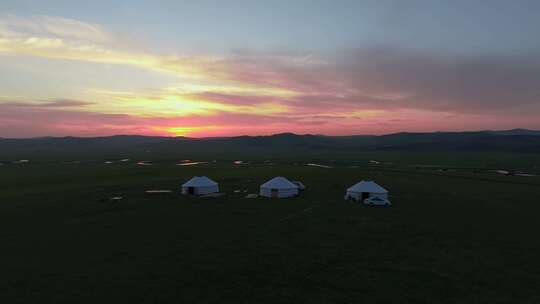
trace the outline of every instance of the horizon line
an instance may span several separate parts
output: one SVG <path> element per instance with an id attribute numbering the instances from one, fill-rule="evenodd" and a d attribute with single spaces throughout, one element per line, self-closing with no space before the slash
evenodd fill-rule
<path id="1" fill-rule="evenodd" d="M 305 133 L 303 134 L 291 132 L 282 132 L 264 135 L 249 135 L 245 134 L 241 135 L 221 136 L 196 137 L 186 136 L 147 135 L 137 134 L 119 134 L 107 135 L 85 136 L 75 136 L 71 135 L 59 136 L 50 136 L 20 137 L 4 137 L 0 136 L 0 140 L 36 139 L 42 139 L 53 138 L 57 139 L 64 138 L 77 138 L 84 139 L 99 138 L 122 137 L 137 137 L 160 138 L 168 138 L 173 139 L 177 138 L 192 139 L 207 139 L 226 138 L 249 137 L 268 137 L 282 135 L 309 136 L 334 137 L 368 136 L 376 137 L 379 136 L 385 136 L 399 134 L 422 134 L 445 133 L 469 133 L 492 132 L 524 131 L 536 132 L 540 132 L 540 130 L 521 128 L 514 128 L 512 129 L 502 129 L 498 130 L 486 129 L 475 130 L 453 131 L 427 131 L 422 132 L 408 131 L 395 132 L 380 134 L 361 134 L 339 135 L 314 134 L 310 133 Z"/>

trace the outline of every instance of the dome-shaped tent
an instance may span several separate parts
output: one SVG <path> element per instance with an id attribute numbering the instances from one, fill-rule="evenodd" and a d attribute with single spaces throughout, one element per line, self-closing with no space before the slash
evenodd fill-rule
<path id="1" fill-rule="evenodd" d="M 191 179 L 182 185 L 182 193 L 185 194 L 201 195 L 206 194 L 215 193 L 219 192 L 219 187 L 218 183 L 212 180 L 205 176 L 196 176 Z"/>
<path id="2" fill-rule="evenodd" d="M 267 197 L 275 197 L 280 198 L 293 197 L 298 195 L 299 191 L 298 186 L 293 183 L 287 179 L 283 177 L 275 177 L 260 186 L 260 196 Z"/>
<path id="3" fill-rule="evenodd" d="M 372 181 L 360 181 L 360 182 L 348 188 L 344 199 L 351 200 L 362 201 L 362 202 L 366 199 L 370 197 L 378 197 L 388 199 L 388 191 L 379 185 Z"/>

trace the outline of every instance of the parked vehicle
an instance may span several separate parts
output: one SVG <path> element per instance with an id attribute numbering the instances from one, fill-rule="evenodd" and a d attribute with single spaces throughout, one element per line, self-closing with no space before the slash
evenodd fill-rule
<path id="1" fill-rule="evenodd" d="M 391 204 L 389 200 L 381 197 L 370 197 L 366 199 L 362 202 L 366 205 L 379 206 L 391 206 Z"/>

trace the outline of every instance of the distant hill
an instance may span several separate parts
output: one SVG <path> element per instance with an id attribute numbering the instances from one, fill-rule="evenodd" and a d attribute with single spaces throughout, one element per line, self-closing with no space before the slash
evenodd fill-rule
<path id="1" fill-rule="evenodd" d="M 536 136 L 540 135 L 540 131 L 523 129 L 511 129 L 513 130 L 494 131 L 487 131 L 497 135 L 536 135 Z"/>
<path id="2" fill-rule="evenodd" d="M 463 151 L 519 152 L 540 153 L 540 131 L 520 129 L 498 131 L 413 133 L 400 133 L 377 136 L 345 136 L 299 135 L 291 133 L 285 133 L 266 136 L 249 136 L 202 138 L 172 137 L 157 137 L 122 135 L 106 137 L 81 138 L 75 137 L 48 137 L 25 139 L 0 139 L 0 159 L 19 159 L 23 157 L 37 156 L 42 157 L 54 155 L 65 158 L 136 154 L 141 156 L 145 153 L 160 153 L 174 157 L 182 155 L 210 155 L 227 153 L 235 155 L 243 155 L 257 153 L 263 153 L 270 156 L 274 153 L 353 153 L 361 151 Z"/>

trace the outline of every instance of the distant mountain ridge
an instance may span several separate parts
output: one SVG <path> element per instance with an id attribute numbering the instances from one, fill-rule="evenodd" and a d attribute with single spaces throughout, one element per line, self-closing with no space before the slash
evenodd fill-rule
<path id="1" fill-rule="evenodd" d="M 267 135 L 246 135 L 232 136 L 210 137 L 203 137 L 199 138 L 182 136 L 154 136 L 140 135 L 122 134 L 107 136 L 79 137 L 75 136 L 47 136 L 24 138 L 14 138 L 0 137 L 0 140 L 56 140 L 60 139 L 71 140 L 82 140 L 86 139 L 90 140 L 111 139 L 146 139 L 150 138 L 159 139 L 182 139 L 193 140 L 197 139 L 201 140 L 212 139 L 248 138 L 290 137 L 297 137 L 301 136 L 316 137 L 335 137 L 339 138 L 352 137 L 379 137 L 400 135 L 407 134 L 413 135 L 428 134 L 484 134 L 507 135 L 540 135 L 540 130 L 535 130 L 516 128 L 517 129 L 503 130 L 492 130 L 470 131 L 445 131 L 423 132 L 401 132 L 379 135 L 362 134 L 356 135 L 333 135 L 311 134 L 298 134 L 291 132 L 286 132 Z"/>
<path id="2" fill-rule="evenodd" d="M 10 139 L 0 138 L 0 159 L 11 159 L 16 155 L 53 154 L 73 155 L 98 153 L 141 153 L 151 151 L 158 153 L 167 153 L 171 155 L 182 154 L 201 154 L 210 155 L 217 152 L 238 153 L 263 153 L 281 152 L 320 153 L 324 152 L 351 153 L 362 151 L 482 151 L 519 152 L 540 153 L 540 131 L 521 129 L 508 130 L 490 131 L 413 133 L 406 132 L 383 135 L 366 135 L 334 136 L 286 133 L 262 136 L 211 137 L 207 138 L 169 137 L 130 135 L 120 135 L 104 137 L 46 137 L 23 139 Z"/>
<path id="3" fill-rule="evenodd" d="M 540 131 L 524 129 L 511 129 L 513 130 L 495 131 L 487 131 L 490 132 L 500 135 L 540 135 Z"/>

